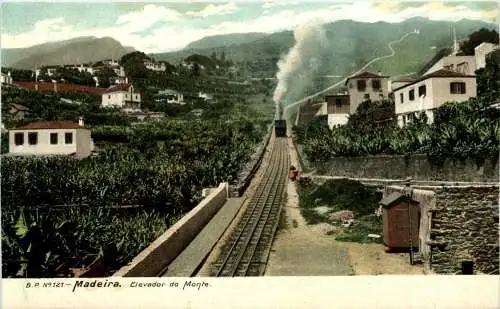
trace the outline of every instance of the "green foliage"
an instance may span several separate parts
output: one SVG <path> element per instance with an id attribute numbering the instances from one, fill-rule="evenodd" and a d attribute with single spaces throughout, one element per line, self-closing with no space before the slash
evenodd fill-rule
<path id="1" fill-rule="evenodd" d="M 52 277 L 69 275 L 69 268 L 86 266 L 99 254 L 104 254 L 108 270 L 112 272 L 126 263 L 155 239 L 172 223 L 164 218 L 174 218 L 187 211 L 199 202 L 201 188 L 215 186 L 224 181 L 231 182 L 235 180 L 242 166 L 249 160 L 255 146 L 263 136 L 269 121 L 258 118 L 250 119 L 236 112 L 236 116 L 216 120 L 191 122 L 179 120 L 139 125 L 134 127 L 109 125 L 92 127 L 92 136 L 98 142 L 105 144 L 105 151 L 98 156 L 79 159 L 64 156 L 58 157 L 4 157 L 1 164 L 2 187 L 2 248 L 4 276 Z M 141 205 L 144 210 L 130 215 L 121 215 L 114 209 L 115 205 Z M 62 232 L 59 227 L 63 224 L 71 227 Z M 25 219 L 20 221 L 21 209 Z"/>
<path id="2" fill-rule="evenodd" d="M 14 81 L 35 81 L 35 76 L 33 71 L 31 70 L 25 70 L 21 69 L 9 68 L 2 67 L 0 72 L 7 74 L 9 71 L 11 74 L 11 76 Z"/>
<path id="3" fill-rule="evenodd" d="M 176 217 L 167 218 L 160 213 L 141 210 L 124 215 L 115 210 L 96 207 L 82 207 L 50 208 L 46 207 L 33 210 L 18 208 L 2 209 L 2 275 L 8 277 L 71 277 L 70 268 L 76 268 L 86 266 L 99 255 L 103 255 L 109 275 L 118 269 L 121 265 L 144 249 L 166 229 Z"/>
<path id="4" fill-rule="evenodd" d="M 349 242 L 366 243 L 383 243 L 382 237 L 378 238 L 370 238 L 366 236 L 370 234 L 375 234 L 382 235 L 383 231 L 382 218 L 372 214 L 360 218 L 350 226 L 342 230 L 341 234 L 337 235 L 335 239 L 339 241 Z"/>
<path id="5" fill-rule="evenodd" d="M 486 42 L 497 44 L 499 43 L 499 35 L 497 31 L 484 28 L 482 28 L 469 35 L 468 40 L 463 42 L 460 47 L 461 52 L 465 55 L 474 55 L 474 48 L 481 44 L 481 43 Z"/>
<path id="6" fill-rule="evenodd" d="M 310 161 L 324 161 L 331 157 L 342 156 L 359 156 L 385 154 L 397 154 L 401 155 L 426 154 L 437 162 L 441 162 L 446 158 L 458 159 L 471 158 L 481 161 L 488 157 L 498 157 L 498 149 L 500 133 L 500 112 L 496 109 L 488 107 L 495 102 L 495 98 L 484 97 L 482 98 L 473 98 L 462 103 L 449 102 L 434 111 L 435 117 L 433 125 L 428 125 L 423 121 L 417 121 L 403 128 L 398 128 L 392 122 L 379 127 L 375 127 L 363 121 L 350 122 L 357 117 L 352 117 L 347 125 L 329 130 L 326 126 L 322 129 L 311 129 L 317 126 L 313 124 L 294 128 L 294 132 Z"/>
<path id="7" fill-rule="evenodd" d="M 496 50 L 489 54 L 486 60 L 486 66 L 476 71 L 477 89 L 477 93 L 479 97 L 489 96 L 493 98 L 498 98 L 500 94 L 500 50 Z"/>

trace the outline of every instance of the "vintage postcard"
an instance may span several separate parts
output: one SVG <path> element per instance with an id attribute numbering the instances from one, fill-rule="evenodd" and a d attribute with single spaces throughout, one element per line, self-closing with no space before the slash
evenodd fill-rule
<path id="1" fill-rule="evenodd" d="M 3 304 L 8 308 L 129 308 L 139 305 L 145 308 L 332 308 L 496 308 L 500 305 L 499 264 L 500 8 L 496 1 L 284 1 L 10 2 L 1 3 L 1 270 L 3 281 Z"/>

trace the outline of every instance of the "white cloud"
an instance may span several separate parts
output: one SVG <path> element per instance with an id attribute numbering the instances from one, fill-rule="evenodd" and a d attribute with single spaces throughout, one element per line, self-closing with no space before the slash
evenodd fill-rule
<path id="1" fill-rule="evenodd" d="M 240 9 L 235 5 L 234 1 L 229 3 L 223 4 L 210 4 L 206 6 L 200 11 L 187 11 L 186 15 L 198 17 L 203 17 L 205 18 L 209 16 L 216 15 L 223 15 L 230 14 L 234 13 Z"/>
<path id="2" fill-rule="evenodd" d="M 136 32 L 146 30 L 153 25 L 158 22 L 179 21 L 183 16 L 178 12 L 169 8 L 162 6 L 157 6 L 153 4 L 149 4 L 144 6 L 143 10 L 134 12 L 128 13 L 119 17 L 115 25 L 121 25 L 132 31 Z"/>
<path id="3" fill-rule="evenodd" d="M 301 2 L 297 1 L 295 1 L 281 0 L 282 1 L 277 0 L 267 0 L 262 6 L 262 8 L 267 9 L 274 7 L 285 6 L 297 5 Z"/>
<path id="4" fill-rule="evenodd" d="M 298 26 L 309 23 L 317 24 L 333 22 L 337 20 L 348 19 L 369 22 L 383 21 L 392 22 L 399 22 L 411 17 L 420 16 L 427 17 L 431 19 L 456 20 L 464 18 L 490 20 L 489 16 L 498 16 L 498 9 L 485 12 L 475 11 L 462 5 L 442 3 L 438 4 L 423 3 L 414 5 L 398 11 L 391 9 L 382 9 L 373 2 L 360 1 L 347 4 L 337 4 L 326 7 L 313 7 L 308 10 L 293 10 L 288 7 L 284 7 L 280 10 L 261 15 L 254 20 L 225 21 L 203 28 L 198 28 L 194 25 L 180 26 L 176 21 L 183 21 L 183 25 L 188 21 L 187 17 L 168 7 L 151 4 L 145 5 L 142 10 L 125 14 L 119 17 L 111 27 L 77 30 L 63 18 L 48 19 L 37 22 L 32 30 L 16 35 L 5 33 L 1 34 L 2 48 L 17 48 L 26 47 L 46 42 L 64 40 L 80 36 L 113 37 L 124 45 L 133 47 L 144 52 L 157 52 L 170 51 L 182 48 L 189 43 L 208 36 L 232 33 L 264 32 L 268 33 L 285 30 L 292 30 Z M 198 12 L 190 12 L 189 16 L 208 16 L 216 14 L 226 14 L 239 9 L 233 3 L 215 5 L 211 3 Z M 134 33 L 143 31 L 158 23 L 163 23 L 160 27 L 154 30 L 150 34 L 141 36 Z"/>

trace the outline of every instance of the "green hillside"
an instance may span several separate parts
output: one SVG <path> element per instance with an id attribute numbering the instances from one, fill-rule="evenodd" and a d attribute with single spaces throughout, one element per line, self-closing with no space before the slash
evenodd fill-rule
<path id="1" fill-rule="evenodd" d="M 440 21 L 433 21 L 423 18 L 413 18 L 400 23 L 387 23 L 383 22 L 371 23 L 365 23 L 348 20 L 339 21 L 325 25 L 330 53 L 324 60 L 322 67 L 325 74 L 338 75 L 347 75 L 376 57 L 391 54 L 387 43 L 397 40 L 407 33 L 416 29 L 420 29 L 420 34 L 410 36 L 400 44 L 393 44 L 397 54 L 391 58 L 383 59 L 367 69 L 373 71 L 380 70 L 389 75 L 396 75 L 417 72 L 434 56 L 437 51 L 452 44 L 452 22 Z M 209 56 L 214 52 L 218 54 L 225 53 L 229 59 L 235 62 L 246 63 L 253 75 L 272 76 L 276 73 L 276 63 L 280 56 L 286 53 L 293 45 L 293 33 L 290 31 L 268 34 L 267 36 L 249 43 L 228 45 L 196 50 L 197 54 Z M 478 21 L 462 20 L 456 23 L 456 31 L 458 39 L 465 39 L 471 33 L 483 27 L 493 29 L 495 25 Z M 191 54 L 194 50 L 182 50 L 178 52 L 155 54 L 156 59 L 168 61 L 172 63 L 178 63 Z"/>

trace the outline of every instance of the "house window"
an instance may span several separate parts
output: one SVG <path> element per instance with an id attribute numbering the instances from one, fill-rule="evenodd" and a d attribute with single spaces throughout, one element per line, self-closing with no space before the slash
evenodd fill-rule
<path id="1" fill-rule="evenodd" d="M 336 104 L 336 108 L 341 108 L 342 106 L 342 104 L 341 99 L 336 99 L 335 104 Z"/>
<path id="2" fill-rule="evenodd" d="M 57 144 L 58 144 L 58 133 L 51 133 L 50 136 L 50 144 L 54 145 Z"/>
<path id="3" fill-rule="evenodd" d="M 454 82 L 450 83 L 450 93 L 453 94 L 465 94 L 466 92 L 466 86 L 464 82 Z"/>
<path id="4" fill-rule="evenodd" d="M 365 91 L 366 87 L 366 81 L 364 80 L 358 80 L 357 83 L 357 90 L 360 91 Z"/>
<path id="5" fill-rule="evenodd" d="M 376 79 L 374 80 L 372 80 L 372 86 L 373 90 L 376 90 L 377 91 L 381 89 L 381 84 L 380 80 Z"/>
<path id="6" fill-rule="evenodd" d="M 24 133 L 15 133 L 14 136 L 15 145 L 20 146 L 18 145 L 23 145 L 24 143 Z"/>
<path id="7" fill-rule="evenodd" d="M 38 140 L 38 133 L 36 132 L 29 132 L 28 135 L 28 141 L 29 145 L 36 145 Z"/>
<path id="8" fill-rule="evenodd" d="M 111 95 L 108 95 L 108 99 L 111 99 Z"/>
<path id="9" fill-rule="evenodd" d="M 418 90 L 418 95 L 419 97 L 426 96 L 426 87 L 427 86 L 423 85 L 419 87 Z"/>
<path id="10" fill-rule="evenodd" d="M 415 93 L 414 89 L 413 89 L 409 91 L 409 100 L 412 101 L 415 99 Z"/>
<path id="11" fill-rule="evenodd" d="M 351 88 L 352 90 L 353 86 L 353 82 L 350 82 L 349 84 L 349 88 Z"/>
<path id="12" fill-rule="evenodd" d="M 402 93 L 400 93 L 400 103 L 403 103 L 404 101 L 404 94 Z"/>
<path id="13" fill-rule="evenodd" d="M 73 142 L 73 133 L 65 133 L 65 144 L 72 144 Z"/>
<path id="14" fill-rule="evenodd" d="M 367 92 L 367 94 L 364 94 L 364 99 L 366 100 L 370 100 L 370 96 Z"/>

